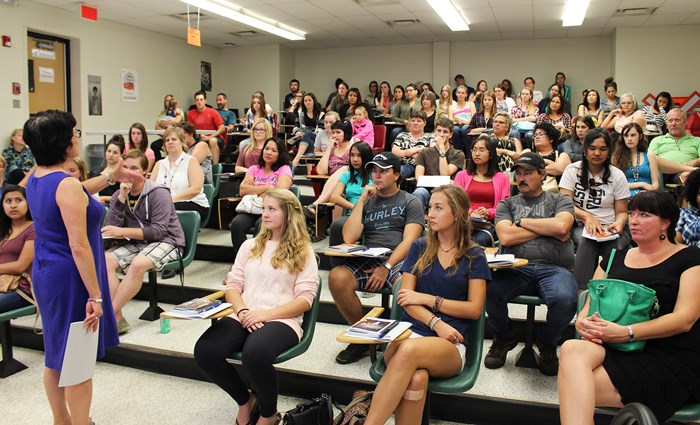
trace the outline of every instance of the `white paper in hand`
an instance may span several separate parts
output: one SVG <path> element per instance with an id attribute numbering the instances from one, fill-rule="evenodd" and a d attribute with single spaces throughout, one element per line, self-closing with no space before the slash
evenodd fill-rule
<path id="1" fill-rule="evenodd" d="M 96 362 L 98 340 L 99 322 L 98 325 L 98 331 L 94 332 L 83 328 L 84 323 L 81 321 L 70 324 L 67 342 L 58 387 L 65 387 L 79 384 L 92 378 L 94 374 L 94 370 Z"/>

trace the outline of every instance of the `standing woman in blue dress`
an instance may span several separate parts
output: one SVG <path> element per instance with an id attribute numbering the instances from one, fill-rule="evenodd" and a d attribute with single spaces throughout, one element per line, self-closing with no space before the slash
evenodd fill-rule
<path id="1" fill-rule="evenodd" d="M 27 182 L 27 200 L 35 222 L 35 258 L 32 275 L 36 299 L 42 315 L 45 362 L 44 385 L 51 408 L 55 424 L 86 425 L 90 423 L 89 413 L 92 396 L 92 379 L 68 387 L 58 387 L 69 327 L 72 322 L 83 322 L 84 329 L 99 333 L 97 358 L 103 357 L 106 349 L 119 343 L 115 319 L 110 296 L 104 257 L 104 249 L 100 231 L 100 221 L 104 207 L 89 194 L 106 187 L 115 178 L 122 178 L 121 161 L 115 169 L 82 184 L 64 171 L 80 151 L 80 131 L 72 114 L 62 111 L 51 110 L 40 112 L 24 124 L 24 137 L 34 153 L 38 167 Z"/>

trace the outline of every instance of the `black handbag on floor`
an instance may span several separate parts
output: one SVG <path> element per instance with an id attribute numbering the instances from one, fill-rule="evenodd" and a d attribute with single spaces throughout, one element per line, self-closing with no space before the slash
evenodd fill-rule
<path id="1" fill-rule="evenodd" d="M 283 423 L 287 425 L 331 425 L 342 421 L 342 410 L 338 404 L 334 401 L 330 395 L 322 394 L 321 396 L 303 404 L 299 404 L 293 409 L 286 412 L 283 419 Z M 334 418 L 333 409 L 334 407 L 340 411 L 339 418 Z"/>

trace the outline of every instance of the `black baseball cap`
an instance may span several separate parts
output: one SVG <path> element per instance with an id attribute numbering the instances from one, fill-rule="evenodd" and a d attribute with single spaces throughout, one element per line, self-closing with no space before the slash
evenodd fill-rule
<path id="1" fill-rule="evenodd" d="M 396 170 L 400 170 L 401 164 L 400 158 L 391 152 L 382 152 L 375 155 L 372 160 L 365 165 L 365 168 L 369 168 L 373 165 L 375 165 L 382 169 L 387 169 L 392 168 Z"/>
<path id="2" fill-rule="evenodd" d="M 513 168 L 521 166 L 529 170 L 545 169 L 545 164 L 543 158 L 539 154 L 532 152 L 525 152 L 527 153 L 522 153 L 513 165 Z"/>

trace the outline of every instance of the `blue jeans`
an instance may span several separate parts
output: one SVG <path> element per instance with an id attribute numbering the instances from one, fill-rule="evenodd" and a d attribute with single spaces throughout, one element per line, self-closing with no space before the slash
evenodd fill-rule
<path id="1" fill-rule="evenodd" d="M 400 173 L 401 175 L 404 179 L 414 177 L 415 175 L 415 166 L 411 164 L 402 164 L 401 166 Z"/>
<path id="2" fill-rule="evenodd" d="M 513 329 L 509 318 L 507 305 L 509 300 L 518 295 L 534 295 L 543 298 L 547 307 L 547 314 L 546 323 L 541 329 L 537 336 L 537 342 L 548 345 L 556 345 L 561 338 L 562 331 L 568 326 L 576 311 L 577 297 L 577 285 L 573 274 L 561 266 L 536 264 L 518 268 L 496 270 L 493 274 L 493 278 L 487 287 L 487 293 L 485 306 L 489 324 L 498 339 L 505 340 L 513 339 Z"/>
<path id="3" fill-rule="evenodd" d="M 12 292 L 0 293 L 0 313 L 8 312 L 13 310 L 31 305 L 29 302 L 22 297 L 15 291 Z"/>
<path id="4" fill-rule="evenodd" d="M 423 187 L 417 187 L 412 194 L 418 198 L 422 203 L 424 209 L 427 209 L 431 194 L 430 189 Z"/>

